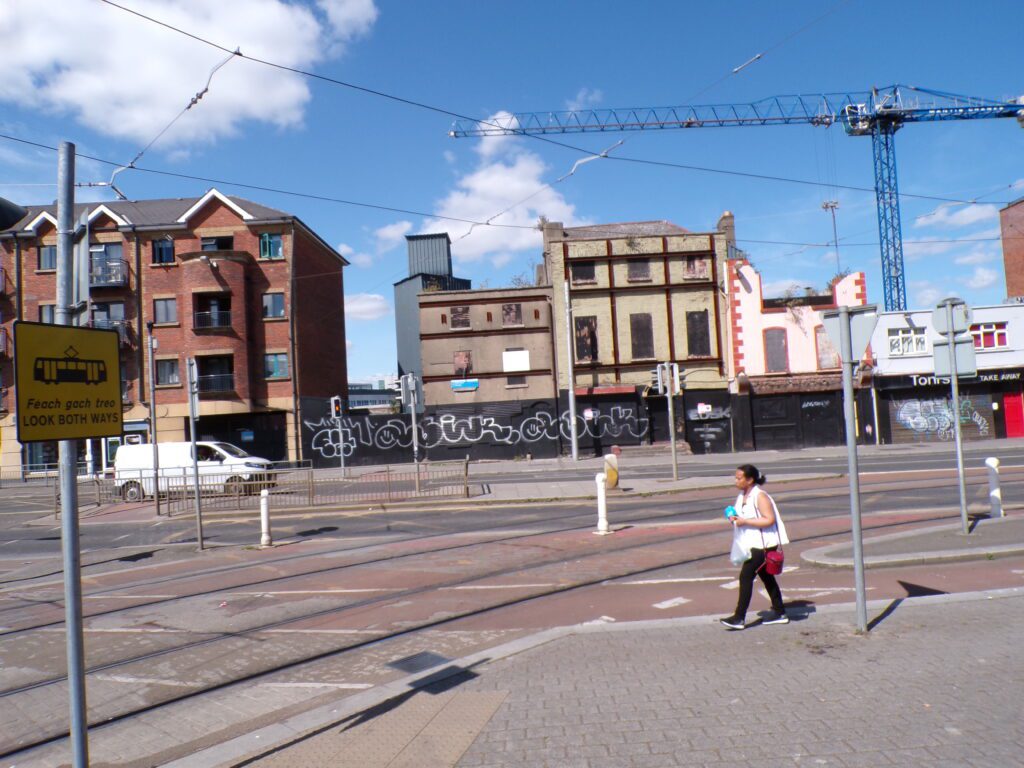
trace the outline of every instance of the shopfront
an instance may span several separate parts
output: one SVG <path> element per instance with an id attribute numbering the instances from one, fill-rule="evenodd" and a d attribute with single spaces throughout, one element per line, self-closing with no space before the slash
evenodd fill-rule
<path id="1" fill-rule="evenodd" d="M 888 443 L 946 442 L 954 440 L 953 410 L 949 378 L 926 373 L 894 376 L 876 376 L 874 382 L 877 391 L 882 442 Z M 962 438 L 966 441 L 980 441 L 1006 437 L 1024 437 L 1024 369 L 981 370 L 976 377 L 959 379 L 960 410 L 959 417 Z"/>

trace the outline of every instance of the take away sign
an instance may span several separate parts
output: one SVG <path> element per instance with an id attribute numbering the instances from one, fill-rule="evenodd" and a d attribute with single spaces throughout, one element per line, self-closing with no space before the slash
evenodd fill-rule
<path id="1" fill-rule="evenodd" d="M 17 391 L 17 435 L 20 442 L 30 442 L 119 436 L 123 433 L 119 344 L 119 335 L 116 330 L 96 329 L 17 321 L 14 326 L 15 372 Z"/>

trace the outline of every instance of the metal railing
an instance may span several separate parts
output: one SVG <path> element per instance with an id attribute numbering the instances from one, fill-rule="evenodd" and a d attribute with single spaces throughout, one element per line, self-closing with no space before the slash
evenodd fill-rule
<path id="1" fill-rule="evenodd" d="M 127 285 L 129 270 L 127 261 L 122 260 L 93 261 L 90 266 L 90 287 L 115 287 Z"/>
<path id="2" fill-rule="evenodd" d="M 226 328 L 231 327 L 231 312 L 227 310 L 220 310 L 216 311 L 194 312 L 194 329 L 203 329 Z"/>
<path id="3" fill-rule="evenodd" d="M 235 388 L 233 372 L 226 374 L 219 374 L 201 375 L 197 377 L 197 384 L 199 393 L 233 392 Z"/>
<path id="4" fill-rule="evenodd" d="M 121 346 L 126 345 L 130 343 L 130 335 L 131 327 L 129 321 L 121 319 L 103 319 L 93 318 L 88 323 L 89 327 L 100 329 L 114 330 L 118 333 Z"/>

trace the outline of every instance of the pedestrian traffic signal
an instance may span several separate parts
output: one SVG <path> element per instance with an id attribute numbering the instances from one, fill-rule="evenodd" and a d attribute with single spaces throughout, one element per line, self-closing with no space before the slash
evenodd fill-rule
<path id="1" fill-rule="evenodd" d="M 331 399 L 331 411 L 333 419 L 341 419 L 343 414 L 342 399 L 340 396 L 333 396 Z"/>

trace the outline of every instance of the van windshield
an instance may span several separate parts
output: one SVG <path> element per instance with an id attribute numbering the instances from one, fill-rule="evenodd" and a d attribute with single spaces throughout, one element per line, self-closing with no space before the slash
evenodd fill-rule
<path id="1" fill-rule="evenodd" d="M 245 458 L 249 456 L 249 454 L 243 450 L 232 444 L 223 442 L 214 443 L 214 446 L 230 456 L 238 458 Z"/>

